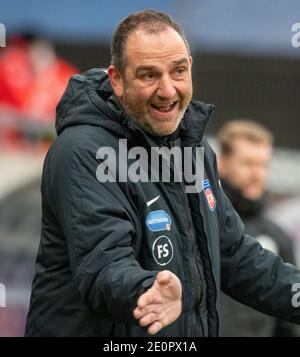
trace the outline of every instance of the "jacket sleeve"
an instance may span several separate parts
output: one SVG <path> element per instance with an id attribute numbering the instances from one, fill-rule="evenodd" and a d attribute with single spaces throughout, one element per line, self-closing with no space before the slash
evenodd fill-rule
<path id="1" fill-rule="evenodd" d="M 279 247 L 279 254 L 283 260 L 292 264 L 296 266 L 296 261 L 294 253 L 293 241 L 289 235 L 272 221 L 268 221 L 272 228 L 273 233 L 272 237 L 277 240 L 276 241 Z M 274 337 L 300 337 L 300 326 L 284 321 L 277 318 L 274 331 Z"/>
<path id="2" fill-rule="evenodd" d="M 280 257 L 275 255 L 270 251 L 263 248 L 257 240 L 244 233 L 244 226 L 222 189 L 220 189 L 222 202 L 222 219 L 221 244 L 221 280 L 222 290 L 227 294 L 238 301 L 255 309 L 264 313 L 295 323 L 300 324 L 300 310 L 299 305 L 300 297 L 297 299 L 300 287 L 300 271 L 290 264 L 284 263 Z"/>
<path id="3" fill-rule="evenodd" d="M 73 152 L 67 148 L 60 154 L 56 152 L 56 158 L 51 165 L 53 197 L 55 204 L 54 211 L 67 242 L 70 264 L 73 277 L 84 303 L 96 312 L 113 321 L 127 323 L 137 323 L 133 317 L 132 312 L 135 307 L 138 296 L 151 286 L 155 279 L 156 272 L 144 270 L 136 259 L 133 245 L 136 234 L 136 221 L 133 217 L 133 209 L 118 183 L 109 182 L 101 183 L 96 179 L 96 170 L 99 163 L 96 159 L 96 152 L 91 152 L 82 147 Z"/>

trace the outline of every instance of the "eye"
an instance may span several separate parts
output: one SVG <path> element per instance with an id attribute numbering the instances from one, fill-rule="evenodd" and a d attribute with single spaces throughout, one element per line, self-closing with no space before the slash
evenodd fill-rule
<path id="1" fill-rule="evenodd" d="M 181 78 L 185 76 L 187 69 L 183 67 L 182 67 L 175 69 L 174 74 L 174 76 L 177 78 Z"/>
<path id="2" fill-rule="evenodd" d="M 155 73 L 153 72 L 144 72 L 146 73 L 142 73 L 141 76 L 142 80 L 149 81 L 151 81 L 155 79 Z"/>

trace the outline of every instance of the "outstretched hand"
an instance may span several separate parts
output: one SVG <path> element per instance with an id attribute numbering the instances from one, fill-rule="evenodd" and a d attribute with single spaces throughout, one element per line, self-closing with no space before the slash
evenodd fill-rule
<path id="1" fill-rule="evenodd" d="M 139 297 L 137 302 L 137 306 L 133 312 L 134 317 L 139 321 L 140 326 L 148 326 L 148 332 L 150 335 L 154 335 L 160 331 L 160 330 L 173 322 L 180 316 L 182 309 L 182 304 L 181 300 L 182 294 L 182 290 L 180 281 L 176 275 L 171 272 L 166 270 L 167 271 L 162 271 L 157 274 L 156 279 L 152 287 Z"/>

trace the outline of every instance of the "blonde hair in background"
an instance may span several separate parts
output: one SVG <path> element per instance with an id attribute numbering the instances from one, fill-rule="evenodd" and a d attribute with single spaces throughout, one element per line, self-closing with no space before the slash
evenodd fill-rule
<path id="1" fill-rule="evenodd" d="M 271 132 L 262 125 L 250 119 L 235 119 L 228 122 L 222 127 L 218 133 L 218 139 L 220 146 L 220 153 L 223 155 L 228 155 L 232 153 L 233 147 L 233 141 L 236 139 L 245 139 L 251 142 L 259 144 L 273 145 L 273 136 Z"/>

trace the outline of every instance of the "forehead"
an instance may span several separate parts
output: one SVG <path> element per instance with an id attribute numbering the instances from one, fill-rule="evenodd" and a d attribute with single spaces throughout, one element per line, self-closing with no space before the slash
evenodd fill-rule
<path id="1" fill-rule="evenodd" d="M 266 158 L 266 159 L 270 157 L 272 152 L 272 147 L 269 143 L 263 142 L 261 142 L 257 143 L 252 141 L 245 138 L 237 138 L 233 140 L 232 141 L 233 154 L 236 156 L 248 156 L 253 158 L 254 159 Z"/>
<path id="2" fill-rule="evenodd" d="M 127 65 L 155 64 L 155 63 L 159 64 L 163 60 L 164 62 L 169 59 L 170 61 L 185 57 L 188 59 L 189 55 L 185 44 L 180 35 L 172 28 L 167 27 L 167 28 L 161 31 L 153 33 L 149 33 L 142 29 L 139 29 L 129 34 L 126 45 L 126 61 Z"/>

